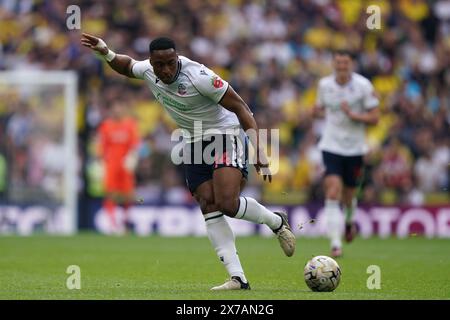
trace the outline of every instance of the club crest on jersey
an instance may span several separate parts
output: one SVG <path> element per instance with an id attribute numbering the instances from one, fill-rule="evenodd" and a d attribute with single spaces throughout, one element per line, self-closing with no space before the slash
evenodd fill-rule
<path id="1" fill-rule="evenodd" d="M 212 84 L 215 88 L 219 89 L 219 88 L 223 87 L 223 82 L 221 78 L 217 76 L 214 76 L 212 79 Z"/>
<path id="2" fill-rule="evenodd" d="M 187 92 L 187 88 L 185 84 L 181 83 L 178 86 L 178 94 L 183 95 L 185 95 Z"/>

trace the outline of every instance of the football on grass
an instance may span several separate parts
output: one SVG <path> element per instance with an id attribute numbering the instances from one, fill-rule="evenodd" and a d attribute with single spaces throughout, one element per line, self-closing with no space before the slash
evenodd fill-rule
<path id="1" fill-rule="evenodd" d="M 307 285 L 312 291 L 323 292 L 329 292 L 335 290 L 338 286 L 340 281 L 341 275 L 341 271 L 339 266 L 335 260 L 327 256 L 317 256 L 308 261 L 304 269 L 304 278 Z"/>

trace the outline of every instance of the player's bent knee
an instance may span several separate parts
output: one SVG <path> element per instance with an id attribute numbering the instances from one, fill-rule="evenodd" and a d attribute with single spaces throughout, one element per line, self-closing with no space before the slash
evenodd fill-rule
<path id="1" fill-rule="evenodd" d="M 213 202 L 207 201 L 203 201 L 199 203 L 200 207 L 200 208 L 203 214 L 205 214 L 216 211 L 219 211 L 219 207 Z"/>
<path id="2" fill-rule="evenodd" d="M 215 203 L 213 197 L 205 197 L 195 194 L 194 197 L 198 203 L 202 212 L 202 214 L 206 214 L 212 212 L 217 211 L 219 210 L 217 205 Z"/>
<path id="3" fill-rule="evenodd" d="M 332 200 L 340 200 L 342 195 L 342 189 L 340 185 L 339 181 L 330 179 L 326 185 L 325 190 L 325 195 L 327 199 Z"/>
<path id="4" fill-rule="evenodd" d="M 340 201 L 340 197 L 338 193 L 328 193 L 326 197 L 327 200 L 331 200 Z"/>
<path id="5" fill-rule="evenodd" d="M 331 187 L 333 188 L 328 188 L 328 190 L 326 192 L 326 198 L 330 200 L 340 200 L 341 196 L 341 194 L 340 189 L 336 187 Z"/>
<path id="6" fill-rule="evenodd" d="M 200 207 L 201 211 L 203 215 L 213 212 L 220 211 L 218 206 L 214 204 L 209 204 L 211 205 L 201 206 Z"/>
<path id="7" fill-rule="evenodd" d="M 216 205 L 218 206 L 218 210 L 222 212 L 224 214 L 228 216 L 233 217 L 236 215 L 239 203 L 237 198 L 226 198 L 226 199 L 222 199 L 217 202 Z"/>

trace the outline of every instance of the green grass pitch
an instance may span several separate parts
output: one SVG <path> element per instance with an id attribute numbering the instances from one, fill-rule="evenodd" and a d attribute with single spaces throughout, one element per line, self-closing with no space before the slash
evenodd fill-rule
<path id="1" fill-rule="evenodd" d="M 81 234 L 73 237 L 38 236 L 24 237 L 6 236 L 0 237 L 0 299 L 168 299 L 173 300 L 186 299 L 261 299 L 265 300 L 290 299 L 450 299 L 450 240 L 415 237 L 402 240 L 394 239 L 356 239 L 355 242 L 344 247 L 344 256 L 338 260 L 343 273 L 339 287 L 333 293 L 316 293 L 309 290 L 304 282 L 302 272 L 306 261 L 314 255 L 328 255 L 328 240 L 322 239 L 298 238 L 296 255 L 290 258 L 284 256 L 275 238 L 247 237 L 236 238 L 242 264 L 252 287 L 252 291 L 219 293 L 209 291 L 211 286 L 223 283 L 227 276 L 224 268 L 216 256 L 207 238 L 173 238 L 128 236 L 124 237 L 110 237 L 94 234 Z M 81 290 L 69 290 L 66 286 L 67 275 L 66 270 L 69 265 L 78 265 L 81 269 Z M 381 269 L 381 289 L 369 290 L 366 285 L 367 279 L 370 275 L 366 273 L 368 265 L 378 265 Z"/>

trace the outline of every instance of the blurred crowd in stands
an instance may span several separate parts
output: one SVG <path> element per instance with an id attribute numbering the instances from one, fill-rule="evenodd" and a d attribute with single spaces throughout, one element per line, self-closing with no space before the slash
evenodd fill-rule
<path id="1" fill-rule="evenodd" d="M 367 130 L 371 151 L 367 156 L 362 203 L 398 203 L 418 205 L 426 203 L 448 202 L 450 165 L 450 1 L 400 0 L 360 0 L 230 0 L 76 1 L 81 10 L 81 30 L 68 30 L 66 25 L 68 0 L 0 0 L 0 70 L 34 69 L 47 70 L 77 70 L 79 77 L 79 97 L 78 120 L 81 191 L 93 197 L 101 196 L 101 167 L 95 149 L 96 130 L 106 114 L 106 108 L 117 95 L 126 97 L 132 114 L 138 121 L 142 138 L 137 176 L 139 196 L 148 202 L 184 203 L 193 201 L 184 184 L 183 170 L 170 163 L 170 134 L 175 127 L 143 82 L 127 79 L 114 73 L 108 66 L 79 44 L 81 31 L 102 37 L 114 51 L 141 60 L 148 58 L 148 43 L 160 34 L 172 37 L 177 43 L 179 53 L 210 67 L 228 81 L 250 106 L 260 127 L 280 130 L 280 148 L 279 171 L 271 184 L 263 183 L 252 168 L 246 192 L 269 203 L 298 203 L 322 199 L 322 174 L 321 155 L 316 145 L 324 123 L 312 117 L 318 79 L 332 72 L 332 49 L 349 49 L 356 53 L 356 71 L 371 80 L 381 101 L 381 118 L 378 125 Z M 27 113 L 40 110 L 23 107 L 7 108 L 0 103 L 0 141 L 7 137 L 13 146 L 22 146 L 27 124 Z M 366 24 L 368 15 L 365 8 L 374 3 L 381 9 L 381 28 L 370 30 Z M 3 145 L 0 152 L 6 154 Z"/>

